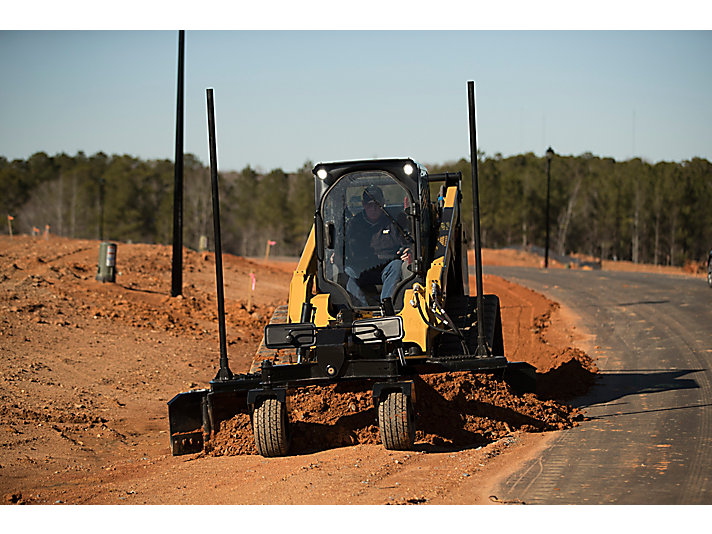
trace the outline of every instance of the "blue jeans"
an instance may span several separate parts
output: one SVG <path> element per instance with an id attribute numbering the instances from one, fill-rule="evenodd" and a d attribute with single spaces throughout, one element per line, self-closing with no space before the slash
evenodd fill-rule
<path id="1" fill-rule="evenodd" d="M 347 291 L 352 295 L 354 301 L 357 306 L 367 306 L 368 302 L 362 288 L 356 280 L 360 279 L 362 284 L 367 286 L 382 283 L 382 288 L 380 298 L 381 302 L 384 298 L 392 297 L 396 287 L 401 278 L 403 260 L 399 259 L 394 259 L 387 264 L 379 273 L 378 270 L 369 271 L 359 276 L 350 268 L 346 268 L 346 271 L 349 276 L 346 287 Z"/>

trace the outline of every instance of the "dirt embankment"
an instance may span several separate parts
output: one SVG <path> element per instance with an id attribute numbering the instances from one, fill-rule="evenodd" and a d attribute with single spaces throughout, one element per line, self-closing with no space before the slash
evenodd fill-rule
<path id="1" fill-rule="evenodd" d="M 248 419 L 230 421 L 216 434 L 211 453 L 179 457 L 169 456 L 166 402 L 178 392 L 207 386 L 217 371 L 218 350 L 213 256 L 185 250 L 183 296 L 170 298 L 171 247 L 118 244 L 116 284 L 95 281 L 99 242 L 50 238 L 0 237 L 0 493 L 7 503 L 208 503 L 414 503 L 449 502 L 476 478 L 485 489 L 488 478 L 505 469 L 509 458 L 520 458 L 523 445 L 539 441 L 528 437 L 574 425 L 585 416 L 565 403 L 570 396 L 584 391 L 595 377 L 595 364 L 576 347 L 575 333 L 557 305 L 537 293 L 490 275 L 485 278 L 485 291 L 501 296 L 506 357 L 535 364 L 544 384 L 537 394 L 516 395 L 504 384 L 488 376 L 453 373 L 421 377 L 416 384 L 417 442 L 413 453 L 384 451 L 379 438 L 370 393 L 356 384 L 314 387 L 295 392 L 290 399 L 294 436 L 292 457 L 269 460 L 253 455 Z M 267 321 L 275 307 L 285 302 L 293 265 L 256 261 L 225 255 L 224 264 L 228 349 L 232 371 L 247 372 Z M 481 502 L 479 491 L 467 490 L 461 502 Z M 257 278 L 254 294 L 250 272 Z"/>
<path id="2" fill-rule="evenodd" d="M 573 269 L 592 270 L 595 263 L 601 270 L 608 271 L 646 272 L 663 274 L 685 275 L 703 279 L 706 275 L 706 261 L 689 261 L 682 267 L 667 265 L 651 265 L 622 260 L 604 260 L 582 254 L 572 254 L 569 258 L 582 262 L 584 266 L 578 266 L 575 261 L 564 263 L 550 257 L 548 267 L 556 269 Z M 513 249 L 482 249 L 483 264 L 488 265 L 543 267 L 544 263 L 543 257 L 527 250 Z M 470 251 L 470 264 L 472 264 L 473 255 Z"/>

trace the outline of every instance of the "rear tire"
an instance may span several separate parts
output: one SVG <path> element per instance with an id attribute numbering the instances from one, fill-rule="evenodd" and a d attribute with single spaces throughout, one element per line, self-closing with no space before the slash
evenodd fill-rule
<path id="1" fill-rule="evenodd" d="M 707 280 L 708 284 L 712 289 L 712 257 L 708 259 L 707 272 Z"/>
<path id="2" fill-rule="evenodd" d="M 288 420 L 285 403 L 273 398 L 264 398 L 255 409 L 253 413 L 253 432 L 257 453 L 265 457 L 273 457 L 282 456 L 287 453 L 289 446 Z"/>
<path id="3" fill-rule="evenodd" d="M 391 450 L 408 450 L 412 448 L 415 440 L 415 430 L 413 408 L 410 398 L 400 391 L 394 391 L 387 394 L 385 398 L 379 403 L 378 410 L 378 414 L 379 428 L 381 439 L 385 448 Z"/>

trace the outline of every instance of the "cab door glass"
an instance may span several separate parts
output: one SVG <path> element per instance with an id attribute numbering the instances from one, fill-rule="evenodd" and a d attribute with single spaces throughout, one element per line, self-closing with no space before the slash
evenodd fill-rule
<path id="1" fill-rule="evenodd" d="M 403 250 L 408 248 L 415 253 L 414 235 L 412 218 L 408 217 L 405 210 L 411 205 L 412 200 L 408 191 L 386 171 L 361 171 L 345 175 L 332 186 L 322 199 L 321 212 L 323 224 L 324 245 L 323 268 L 324 278 L 344 288 L 352 298 L 357 294 L 356 305 L 376 305 L 380 299 L 383 286 L 382 276 L 380 271 L 400 256 Z"/>

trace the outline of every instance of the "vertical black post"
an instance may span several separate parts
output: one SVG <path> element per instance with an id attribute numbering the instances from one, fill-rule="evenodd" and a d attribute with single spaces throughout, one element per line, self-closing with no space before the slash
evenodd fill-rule
<path id="1" fill-rule="evenodd" d="M 104 207 L 105 185 L 105 179 L 101 176 L 99 179 L 99 240 L 102 241 L 104 240 Z"/>
<path id="2" fill-rule="evenodd" d="M 184 126 L 183 120 L 184 110 L 184 30 L 179 30 L 178 60 L 177 99 L 176 124 L 176 134 L 174 180 L 173 239 L 172 264 L 172 277 L 171 296 L 175 297 L 182 294 L 182 250 L 183 186 L 183 148 Z"/>
<path id="3" fill-rule="evenodd" d="M 478 181 L 478 164 L 475 97 L 475 86 L 473 81 L 467 81 L 468 97 L 471 163 L 472 175 L 473 233 L 475 249 L 476 294 L 478 337 L 477 356 L 490 356 L 491 352 L 485 339 L 484 328 L 483 285 L 480 226 L 479 198 Z"/>
<path id="4" fill-rule="evenodd" d="M 551 160 L 554 154 L 553 150 L 549 147 L 546 152 L 547 164 L 547 185 L 546 208 L 546 227 L 545 250 L 545 258 L 544 267 L 548 269 L 550 236 L 550 221 L 549 217 L 550 211 L 550 170 Z"/>
<path id="5" fill-rule="evenodd" d="M 220 355 L 220 368 L 215 379 L 231 379 L 233 375 L 229 369 L 228 362 L 226 344 L 223 277 L 220 223 L 217 160 L 213 89 L 206 89 L 207 99 L 210 161 L 213 213 L 216 277 L 218 312 Z"/>

